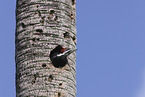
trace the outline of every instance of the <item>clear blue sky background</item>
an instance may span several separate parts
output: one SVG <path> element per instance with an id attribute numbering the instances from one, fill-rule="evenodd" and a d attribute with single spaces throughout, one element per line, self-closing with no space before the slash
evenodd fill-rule
<path id="1" fill-rule="evenodd" d="M 77 46 L 78 49 L 77 54 L 77 97 L 145 97 L 145 36 L 145 0 L 77 0 L 77 39 L 78 37 Z M 15 59 L 14 55 L 15 47 L 14 45 L 15 43 L 14 39 L 15 35 L 15 4 L 16 0 L 2 0 L 0 4 L 0 63 L 1 61 L 0 70 L 0 97 L 15 97 L 15 65 L 14 61 Z"/>

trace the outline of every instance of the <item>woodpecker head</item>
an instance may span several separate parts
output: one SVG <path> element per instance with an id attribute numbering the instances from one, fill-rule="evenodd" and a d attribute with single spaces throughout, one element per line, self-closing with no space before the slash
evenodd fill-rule
<path id="1" fill-rule="evenodd" d="M 66 57 L 78 49 L 73 49 L 73 50 L 69 48 L 63 48 L 61 51 L 61 53 L 57 55 L 58 57 L 61 56 L 65 56 Z"/>
<path id="2" fill-rule="evenodd" d="M 66 57 L 78 49 L 63 48 L 61 45 L 59 45 L 51 51 L 50 56 L 50 57 L 54 55 L 57 57 L 62 57 L 60 56 Z"/>
<path id="3" fill-rule="evenodd" d="M 52 62 L 52 65 L 57 68 L 61 68 L 65 66 L 68 62 L 67 57 L 69 55 L 75 51 L 77 50 L 75 49 L 73 49 L 73 50 L 69 48 L 64 48 L 60 45 L 59 45 L 53 49 L 50 53 L 50 58 Z"/>

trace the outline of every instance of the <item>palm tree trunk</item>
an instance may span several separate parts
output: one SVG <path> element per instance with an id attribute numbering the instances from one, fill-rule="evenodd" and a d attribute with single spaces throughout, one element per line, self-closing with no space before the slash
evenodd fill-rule
<path id="1" fill-rule="evenodd" d="M 75 61 L 76 57 L 76 53 L 72 53 L 68 58 L 68 63 L 65 67 L 61 68 L 56 68 L 53 66 L 49 57 L 50 51 L 56 47 L 58 45 L 60 45 L 64 47 L 72 48 L 76 48 L 76 21 L 75 4 L 75 0 L 17 0 L 16 11 L 16 23 L 15 44 L 16 48 L 15 51 L 16 73 L 16 96 L 19 97 L 31 97 L 29 96 L 38 97 L 75 97 L 76 95 L 76 63 Z M 66 33 L 70 33 L 67 35 L 70 37 L 66 37 Z"/>

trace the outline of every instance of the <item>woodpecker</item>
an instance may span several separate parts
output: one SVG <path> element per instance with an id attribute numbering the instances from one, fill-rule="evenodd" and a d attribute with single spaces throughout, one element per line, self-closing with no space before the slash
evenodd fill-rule
<path id="1" fill-rule="evenodd" d="M 68 62 L 67 57 L 69 55 L 78 49 L 73 49 L 73 50 L 69 48 L 64 48 L 60 45 L 57 46 L 57 47 L 53 49 L 50 53 L 50 58 L 52 62 L 52 65 L 57 68 L 61 68 L 65 66 Z"/>

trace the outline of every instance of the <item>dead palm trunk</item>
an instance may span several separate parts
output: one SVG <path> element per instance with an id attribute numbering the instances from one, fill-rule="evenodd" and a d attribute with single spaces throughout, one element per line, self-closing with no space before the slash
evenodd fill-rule
<path id="1" fill-rule="evenodd" d="M 75 80 L 76 72 L 76 62 L 75 64 L 76 55 L 77 54 L 73 53 L 68 57 L 68 64 L 62 68 L 55 68 L 51 63 L 51 61 L 49 57 L 50 51 L 56 47 L 58 45 L 60 45 L 64 47 L 72 48 L 76 48 L 76 29 L 75 25 L 76 25 L 75 2 L 74 0 L 17 0 L 16 13 L 16 23 L 15 44 L 16 48 L 15 51 L 16 73 L 16 96 L 19 97 L 31 97 L 29 96 L 36 97 L 75 97 L 76 95 L 76 78 Z"/>

